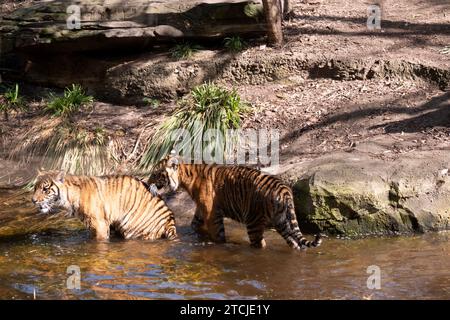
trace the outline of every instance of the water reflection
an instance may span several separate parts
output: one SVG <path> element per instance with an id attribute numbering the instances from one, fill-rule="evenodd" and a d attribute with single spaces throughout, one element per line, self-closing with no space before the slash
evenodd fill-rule
<path id="1" fill-rule="evenodd" d="M 26 195 L 14 196 L 14 192 L 4 192 L 0 199 L 0 299 L 32 299 L 35 293 L 37 299 L 262 299 L 335 299 L 450 298 L 449 256 L 449 233 L 439 233 L 408 237 L 350 240 L 326 239 L 322 248 L 300 252 L 291 251 L 276 233 L 267 231 L 268 249 L 256 250 L 249 247 L 243 227 L 227 221 L 226 228 L 230 243 L 219 245 L 199 243 L 188 227 L 193 205 L 184 198 L 176 199 L 171 205 L 176 213 L 181 238 L 178 242 L 157 241 L 113 240 L 109 242 L 97 242 L 90 239 L 88 233 L 75 221 L 64 222 L 54 217 L 47 218 L 37 217 Z M 382 290 L 369 290 L 366 285 L 368 275 L 366 271 L 369 265 L 379 265 L 382 275 Z M 79 265 L 81 272 L 81 290 L 66 289 L 67 268 L 71 265 Z"/>

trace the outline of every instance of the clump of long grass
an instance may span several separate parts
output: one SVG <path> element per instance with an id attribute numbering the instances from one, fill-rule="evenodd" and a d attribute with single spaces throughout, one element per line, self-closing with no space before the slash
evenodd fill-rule
<path id="1" fill-rule="evenodd" d="M 184 42 L 182 43 L 176 44 L 170 51 L 172 57 L 179 60 L 180 59 L 184 59 L 189 58 L 196 52 L 202 48 L 198 45 L 193 44 L 188 42 Z"/>
<path id="2" fill-rule="evenodd" d="M 43 119 L 41 125 L 33 128 L 24 134 L 22 138 L 23 142 L 14 148 L 10 154 L 10 158 L 19 160 L 25 163 L 32 163 L 49 170 L 62 170 L 73 174 L 100 175 L 110 173 L 117 161 L 117 153 L 103 129 L 99 128 L 91 129 L 84 128 L 72 123 L 63 120 L 59 118 L 52 118 L 50 119 Z"/>
<path id="3" fill-rule="evenodd" d="M 182 130 L 189 132 L 189 139 L 185 139 L 177 146 L 185 151 L 186 146 L 190 146 L 190 150 L 186 150 L 192 154 L 198 146 L 206 147 L 207 146 L 212 149 L 225 151 L 229 142 L 227 138 L 227 129 L 239 129 L 242 116 L 249 111 L 249 106 L 242 101 L 236 90 L 229 90 L 211 83 L 205 83 L 205 84 L 195 87 L 187 98 L 183 99 L 179 102 L 179 108 L 165 121 L 160 125 L 150 139 L 150 143 L 141 159 L 141 168 L 146 169 L 150 168 L 171 152 L 175 143 L 178 143 L 184 133 Z M 209 129 L 218 129 L 224 139 L 217 139 L 207 143 L 203 140 L 205 132 Z"/>
<path id="4" fill-rule="evenodd" d="M 93 97 L 87 96 L 80 85 L 73 85 L 64 91 L 64 95 L 59 97 L 51 95 L 44 112 L 52 114 L 50 118 L 43 116 L 40 121 L 21 137 L 22 143 L 14 147 L 8 157 L 27 163 L 32 163 L 49 170 L 63 170 L 69 173 L 76 174 L 99 175 L 111 172 L 117 162 L 117 151 L 115 145 L 102 128 L 91 128 L 78 124 L 76 116 L 81 107 L 93 101 Z"/>
<path id="5" fill-rule="evenodd" d="M 246 45 L 245 41 L 240 37 L 238 36 L 234 36 L 232 37 L 228 37 L 224 39 L 224 46 L 228 51 L 235 52 L 239 52 L 245 49 Z"/>
<path id="6" fill-rule="evenodd" d="M 50 94 L 49 101 L 46 107 L 45 106 L 45 111 L 54 116 L 69 116 L 73 114 L 79 110 L 83 106 L 93 102 L 93 97 L 86 95 L 85 91 L 81 86 L 77 84 L 73 84 L 71 87 L 65 88 L 63 96 L 57 96 L 53 94 Z"/>
<path id="7" fill-rule="evenodd" d="M 72 125 L 64 125 L 57 128 L 54 135 L 50 140 L 45 150 L 43 166 L 49 168 L 57 168 L 64 171 L 78 174 L 93 175 L 106 174 L 111 168 L 111 154 L 108 150 L 106 142 L 107 138 L 103 130 L 98 128 L 92 131 Z"/>
<path id="8" fill-rule="evenodd" d="M 50 140 L 54 137 L 56 129 L 57 128 L 62 125 L 63 121 L 61 118 L 52 118 L 42 117 L 36 121 L 36 125 L 33 126 L 20 137 L 20 143 L 13 147 L 9 154 L 9 158 L 15 160 L 19 160 L 24 163 L 30 163 L 45 155 L 45 150 L 46 150 Z"/>
<path id="9" fill-rule="evenodd" d="M 8 89 L 1 97 L 0 95 L 0 112 L 3 112 L 3 116 L 5 121 L 9 121 L 9 113 L 12 111 L 18 112 L 19 111 L 24 111 L 25 109 L 25 105 L 22 97 L 20 96 L 19 91 L 19 85 L 15 83 L 15 87 L 13 88 Z"/>

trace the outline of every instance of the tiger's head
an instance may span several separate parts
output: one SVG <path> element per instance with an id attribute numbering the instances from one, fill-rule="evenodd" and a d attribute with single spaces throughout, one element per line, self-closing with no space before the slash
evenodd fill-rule
<path id="1" fill-rule="evenodd" d="M 149 179 L 149 183 L 152 183 L 156 185 L 159 190 L 164 187 L 169 186 L 171 191 L 176 191 L 179 186 L 179 170 L 178 172 L 180 162 L 177 156 L 176 157 L 173 152 L 168 156 L 159 162 L 157 166 L 153 169 L 152 173 Z"/>
<path id="2" fill-rule="evenodd" d="M 32 198 L 32 202 L 34 203 L 41 213 L 49 213 L 56 208 L 60 206 L 61 201 L 60 186 L 64 183 L 65 173 L 61 171 L 53 171 L 41 172 L 39 171 Z"/>

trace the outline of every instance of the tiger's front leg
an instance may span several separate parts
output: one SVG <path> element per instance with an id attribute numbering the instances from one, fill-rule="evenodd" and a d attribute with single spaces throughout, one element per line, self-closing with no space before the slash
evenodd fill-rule
<path id="1" fill-rule="evenodd" d="M 95 221 L 91 221 L 91 230 L 96 240 L 108 240 L 110 236 L 110 227 L 108 223 L 106 221 L 102 220 L 93 220 Z"/>
<path id="2" fill-rule="evenodd" d="M 197 207 L 193 218 L 191 222 L 191 228 L 198 234 L 203 236 L 207 236 L 208 234 L 207 228 L 206 227 L 204 223 L 203 217 L 200 209 Z"/>
<path id="3" fill-rule="evenodd" d="M 210 238 L 215 242 L 221 243 L 225 243 L 226 242 L 224 226 L 224 216 L 222 210 L 216 208 L 213 212 L 208 222 L 206 223 L 208 228 Z"/>
<path id="4" fill-rule="evenodd" d="M 223 216 L 221 210 L 206 210 L 207 208 L 200 209 L 198 207 L 191 224 L 192 228 L 199 234 L 204 236 L 208 236 L 211 240 L 218 243 L 222 243 L 226 242 L 224 229 Z"/>

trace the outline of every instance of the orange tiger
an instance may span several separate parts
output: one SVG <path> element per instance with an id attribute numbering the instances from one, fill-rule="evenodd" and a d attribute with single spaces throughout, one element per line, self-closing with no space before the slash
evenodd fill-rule
<path id="1" fill-rule="evenodd" d="M 97 240 L 110 239 L 110 227 L 125 239 L 138 238 L 152 240 L 162 238 L 173 239 L 177 237 L 174 216 L 172 212 L 161 198 L 152 194 L 143 182 L 129 176 L 103 176 L 99 177 L 70 175 L 60 171 L 50 171 L 46 172 L 39 172 L 32 199 L 33 203 L 37 206 L 41 213 L 48 213 L 58 208 L 66 209 L 69 216 L 78 216 L 92 232 Z"/>
<path id="2" fill-rule="evenodd" d="M 319 233 L 312 242 L 305 239 L 299 228 L 294 208 L 293 196 L 291 188 L 279 179 L 273 176 L 265 174 L 255 169 L 242 166 L 231 166 L 196 164 L 184 164 L 178 157 L 169 156 L 157 165 L 150 177 L 150 181 L 155 183 L 159 189 L 170 184 L 170 190 L 175 191 L 180 186 L 187 191 L 196 204 L 196 210 L 191 226 L 198 233 L 209 236 L 214 242 L 225 242 L 225 236 L 223 218 L 227 217 L 246 225 L 251 246 L 261 248 L 266 246 L 263 234 L 266 227 L 273 226 L 292 248 L 299 249 L 306 247 L 318 247 L 322 241 Z"/>

